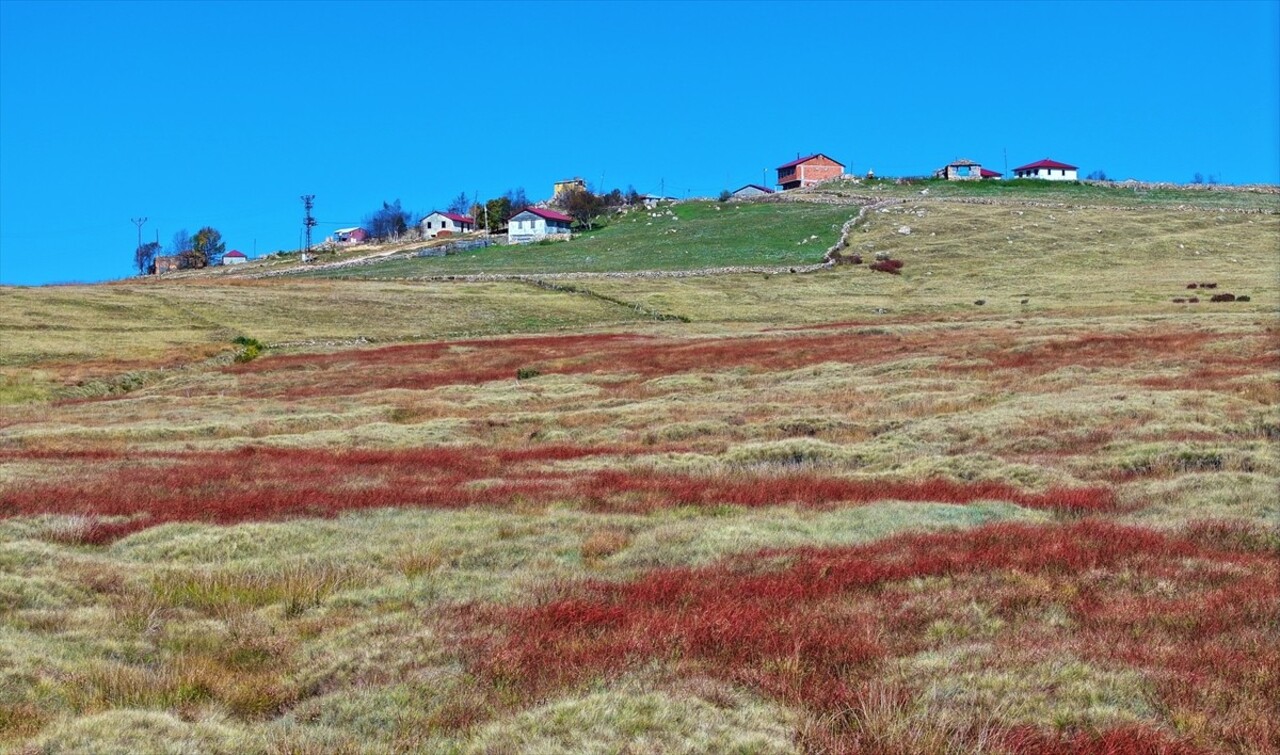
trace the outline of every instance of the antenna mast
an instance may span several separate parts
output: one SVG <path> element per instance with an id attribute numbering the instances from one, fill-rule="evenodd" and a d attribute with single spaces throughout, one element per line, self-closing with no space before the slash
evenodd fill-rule
<path id="1" fill-rule="evenodd" d="M 301 199 L 304 205 L 305 215 L 303 223 L 305 230 L 305 252 L 309 257 L 312 247 L 312 228 L 317 225 L 317 221 L 313 218 L 311 214 L 314 204 L 315 195 L 302 195 Z"/>

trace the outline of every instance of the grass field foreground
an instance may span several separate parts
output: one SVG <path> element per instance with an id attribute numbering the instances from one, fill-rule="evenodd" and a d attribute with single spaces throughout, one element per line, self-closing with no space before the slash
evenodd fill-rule
<path id="1" fill-rule="evenodd" d="M 897 277 L 848 264 L 820 274 L 583 282 L 593 290 L 692 320 L 660 322 L 602 298 L 517 284 L 278 281 L 6 290 L 0 316 L 30 338 L 5 341 L 8 402 L 0 408 L 0 749 L 36 753 L 256 752 L 1105 753 L 1268 753 L 1280 748 L 1280 457 L 1280 344 L 1274 216 L 1127 210 L 1093 243 L 1076 238 L 1100 217 L 1045 208 L 906 202 L 873 214 L 852 242 L 906 261 Z M 1249 302 L 1174 304 L 1191 281 L 1252 296 Z M 73 379 L 111 383 L 124 370 L 144 377 L 124 390 L 75 394 Z M 270 344 L 261 357 L 235 362 L 235 335 Z M 124 334 L 105 329 L 108 316 L 132 323 Z"/>

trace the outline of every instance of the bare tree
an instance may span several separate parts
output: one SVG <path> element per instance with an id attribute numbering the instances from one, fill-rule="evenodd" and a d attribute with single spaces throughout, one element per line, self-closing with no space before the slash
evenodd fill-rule
<path id="1" fill-rule="evenodd" d="M 459 214 L 465 213 L 470 205 L 470 200 L 465 192 L 462 192 L 448 205 L 447 210 L 452 213 Z"/>
<path id="2" fill-rule="evenodd" d="M 176 232 L 172 238 L 169 248 L 169 253 L 173 255 L 179 255 L 191 251 L 193 244 L 191 237 L 185 228 Z"/>
<path id="3" fill-rule="evenodd" d="M 151 274 L 154 270 L 155 259 L 161 250 L 161 245 L 157 242 L 147 242 L 139 246 L 135 251 L 135 264 L 140 275 Z"/>
<path id="4" fill-rule="evenodd" d="M 382 208 L 366 217 L 363 227 L 370 237 L 377 239 L 397 238 L 405 234 L 411 224 L 411 214 L 402 209 L 400 200 L 396 199 L 393 203 L 382 202 Z"/>

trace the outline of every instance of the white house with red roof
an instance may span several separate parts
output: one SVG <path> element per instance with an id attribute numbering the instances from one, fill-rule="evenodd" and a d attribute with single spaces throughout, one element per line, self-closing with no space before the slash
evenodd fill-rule
<path id="1" fill-rule="evenodd" d="M 455 213 L 434 211 L 420 220 L 419 225 L 424 236 L 428 238 L 434 238 L 441 235 L 447 236 L 462 233 L 467 233 L 475 230 L 475 222 L 473 218 Z"/>
<path id="2" fill-rule="evenodd" d="M 221 264 L 225 266 L 230 265 L 245 264 L 248 260 L 247 256 L 243 253 L 237 250 L 233 250 L 224 254 L 221 260 Z"/>
<path id="3" fill-rule="evenodd" d="M 844 165 L 821 153 L 817 153 L 806 157 L 800 157 L 777 168 L 777 183 L 785 190 L 810 186 L 842 176 L 844 172 Z"/>
<path id="4" fill-rule="evenodd" d="M 528 243 L 548 238 L 568 239 L 570 235 L 571 217 L 549 209 L 537 207 L 528 207 L 512 216 L 508 222 L 508 243 Z"/>
<path id="5" fill-rule="evenodd" d="M 1016 178 L 1028 178 L 1059 181 L 1078 181 L 1078 167 L 1046 158 L 1023 166 L 1012 169 Z"/>

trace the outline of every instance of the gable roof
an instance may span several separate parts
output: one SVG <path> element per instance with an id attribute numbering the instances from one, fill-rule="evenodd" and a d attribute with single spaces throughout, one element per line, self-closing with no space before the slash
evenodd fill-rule
<path id="1" fill-rule="evenodd" d="M 447 218 L 461 224 L 475 224 L 474 219 L 470 217 L 451 212 L 432 211 L 422 218 L 419 222 L 421 222 L 432 216 L 437 215 Z"/>
<path id="2" fill-rule="evenodd" d="M 1077 166 L 1067 164 L 1055 161 L 1048 158 L 1047 158 L 1013 169 L 1016 171 L 1031 170 L 1042 168 L 1053 169 L 1077 170 Z"/>
<path id="3" fill-rule="evenodd" d="M 974 161 L 967 159 L 957 159 L 947 165 L 950 167 L 977 166 L 981 164 Z"/>
<path id="4" fill-rule="evenodd" d="M 794 160 L 778 167 L 777 169 L 779 170 L 799 165 L 819 157 L 823 157 L 844 168 L 844 165 L 822 153 L 816 153 L 811 155 Z"/>
<path id="5" fill-rule="evenodd" d="M 523 213 L 528 212 L 548 220 L 553 220 L 565 222 L 572 222 L 572 217 L 548 209 L 535 207 L 530 206 L 524 209 L 519 212 L 514 214 L 511 219 L 513 219 Z"/>
<path id="6" fill-rule="evenodd" d="M 361 230 L 359 227 L 352 227 L 348 228 L 344 228 L 336 229 L 334 233 L 341 234 L 347 234 L 352 233 L 356 231 Z"/>
<path id="7" fill-rule="evenodd" d="M 1002 173 L 984 168 L 980 168 L 980 173 L 981 177 L 986 178 L 992 178 L 1002 176 Z"/>
<path id="8" fill-rule="evenodd" d="M 754 188 L 763 192 L 768 193 L 774 193 L 772 189 L 767 187 L 755 184 L 747 184 L 733 191 L 735 194 L 748 188 Z"/>
<path id="9" fill-rule="evenodd" d="M 237 250 L 233 250 L 228 252 L 223 255 L 224 258 L 228 257 L 239 258 L 248 258 L 245 254 Z"/>

